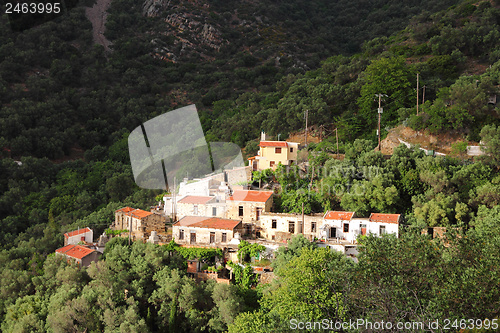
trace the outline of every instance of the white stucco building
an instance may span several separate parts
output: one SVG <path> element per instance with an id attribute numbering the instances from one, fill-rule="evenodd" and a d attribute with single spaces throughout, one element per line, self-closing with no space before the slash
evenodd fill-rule
<path id="1" fill-rule="evenodd" d="M 391 233 L 396 235 L 396 238 L 399 234 L 399 223 L 401 218 L 401 214 L 390 214 L 372 213 L 369 218 L 359 218 L 355 216 L 355 212 L 329 211 L 324 216 L 322 225 L 319 232 L 319 238 L 327 240 L 344 240 L 353 243 L 355 243 L 358 236 L 361 235 L 373 234 L 379 236 L 386 233 Z"/>

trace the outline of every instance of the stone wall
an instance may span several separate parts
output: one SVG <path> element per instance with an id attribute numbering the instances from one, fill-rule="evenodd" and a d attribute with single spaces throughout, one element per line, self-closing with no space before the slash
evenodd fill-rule
<path id="1" fill-rule="evenodd" d="M 239 201 L 227 200 L 227 218 L 232 219 L 241 219 L 245 222 L 250 223 L 255 223 L 257 220 L 257 208 L 262 208 L 262 214 L 266 212 L 270 212 L 272 205 L 273 200 L 271 195 L 269 200 L 265 203 L 261 202 L 255 202 Z M 239 216 L 239 207 L 243 205 L 243 216 Z"/>
<path id="2" fill-rule="evenodd" d="M 217 229 L 199 228 L 191 228 L 188 226 L 180 227 L 182 226 L 173 226 L 173 237 L 175 242 L 179 244 L 202 245 L 208 245 L 212 244 L 219 245 L 225 245 L 229 243 L 234 236 L 234 232 L 242 232 L 243 230 L 240 223 L 238 227 L 232 230 Z M 210 243 L 210 236 L 211 232 L 215 232 L 215 243 Z M 196 240 L 193 244 L 191 241 L 191 232 L 194 232 L 196 235 Z M 226 232 L 226 242 L 222 242 L 222 234 Z M 184 230 L 184 235 L 183 239 L 180 239 L 180 230 Z"/>

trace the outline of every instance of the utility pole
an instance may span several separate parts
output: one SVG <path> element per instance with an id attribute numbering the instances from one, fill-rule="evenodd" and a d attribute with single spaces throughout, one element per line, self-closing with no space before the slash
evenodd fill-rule
<path id="1" fill-rule="evenodd" d="M 379 152 L 381 149 L 381 115 L 383 111 L 381 107 L 381 96 L 379 93 L 379 100 L 378 117 L 378 146 Z"/>
<path id="2" fill-rule="evenodd" d="M 306 109 L 305 112 L 305 147 L 307 147 L 307 139 L 308 123 L 308 111 L 310 110 Z"/>
<path id="3" fill-rule="evenodd" d="M 298 230 L 298 233 L 302 233 L 304 232 L 303 228 L 305 224 L 304 221 L 304 204 L 302 201 L 302 220 L 300 228 L 300 230 Z"/>
<path id="4" fill-rule="evenodd" d="M 381 106 L 381 98 L 382 96 L 387 97 L 387 95 L 385 94 L 376 94 L 375 96 L 379 97 L 378 98 L 378 150 L 381 151 L 381 115 L 383 112 L 383 110 Z"/>
<path id="5" fill-rule="evenodd" d="M 174 185 L 172 195 L 173 193 L 172 200 L 172 222 L 175 222 L 176 218 L 176 178 L 174 175 Z"/>
<path id="6" fill-rule="evenodd" d="M 336 137 L 337 151 L 337 158 L 339 158 L 339 151 L 338 136 L 338 128 L 335 128 L 336 133 Z"/>
<path id="7" fill-rule="evenodd" d="M 128 244 L 130 247 L 131 240 L 131 236 L 132 222 L 132 218 L 130 212 L 129 215 L 130 213 L 129 218 L 129 235 Z"/>
<path id="8" fill-rule="evenodd" d="M 419 73 L 417 73 L 417 117 L 419 113 Z"/>

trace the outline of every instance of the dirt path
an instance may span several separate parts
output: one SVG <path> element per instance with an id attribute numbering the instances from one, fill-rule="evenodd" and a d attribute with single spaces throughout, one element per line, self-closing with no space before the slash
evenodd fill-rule
<path id="1" fill-rule="evenodd" d="M 112 0 L 97 0 L 96 4 L 92 8 L 86 7 L 86 14 L 87 18 L 91 21 L 93 28 L 93 36 L 94 42 L 98 43 L 104 47 L 106 52 L 110 52 L 111 50 L 109 46 L 112 44 L 104 35 L 107 16 L 107 12 L 106 12 L 110 5 Z"/>

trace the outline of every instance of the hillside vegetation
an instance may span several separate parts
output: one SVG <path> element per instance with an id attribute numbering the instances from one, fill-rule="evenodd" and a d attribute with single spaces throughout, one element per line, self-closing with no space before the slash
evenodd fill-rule
<path id="1" fill-rule="evenodd" d="M 304 320 L 357 318 L 412 321 L 436 318 L 498 318 L 500 247 L 498 229 L 500 194 L 500 132 L 498 107 L 489 101 L 500 85 L 500 3 L 496 1 L 270 1 L 146 1 L 114 0 L 109 11 L 106 37 L 113 42 L 111 53 L 92 43 L 91 27 L 81 6 L 55 20 L 22 32 L 10 31 L 5 16 L 0 17 L 0 202 L 0 312 L 2 332 L 37 332 L 192 331 L 231 332 L 285 331 L 291 317 L 302 315 Z M 233 287 L 196 284 L 184 275 L 185 261 L 168 247 L 113 242 L 107 247 L 105 260 L 87 270 L 79 270 L 49 255 L 63 243 L 63 232 L 89 225 L 97 236 L 112 222 L 115 210 L 126 205 L 148 209 L 160 192 L 141 190 L 134 184 L 127 148 L 128 133 L 143 122 L 168 111 L 196 102 L 207 141 L 230 141 L 242 146 L 247 154 L 255 153 L 260 130 L 280 139 L 304 127 L 304 111 L 309 110 L 309 124 L 326 129 L 325 135 L 337 127 L 343 161 L 334 159 L 334 136 L 308 147 L 309 172 L 277 173 L 275 180 L 290 190 L 275 199 L 277 211 L 300 212 L 303 202 L 307 213 L 334 209 L 405 214 L 407 227 L 400 238 L 368 238 L 363 241 L 358 265 L 337 254 L 319 250 L 301 238 L 280 251 L 275 269 L 281 284 L 256 289 L 253 278 L 247 271 Z M 453 132 L 465 142 L 483 140 L 489 155 L 479 160 L 467 160 L 460 144 L 451 156 L 436 159 L 400 146 L 389 159 L 374 150 L 378 104 L 374 94 L 383 94 L 382 135 L 400 123 L 425 133 Z M 420 234 L 423 227 L 443 226 L 453 230 L 445 243 Z M 265 183 L 273 181 L 272 173 L 254 175 Z M 305 279 L 303 271 L 319 276 L 317 280 Z M 417 72 L 419 76 L 419 113 L 417 117 Z"/>

